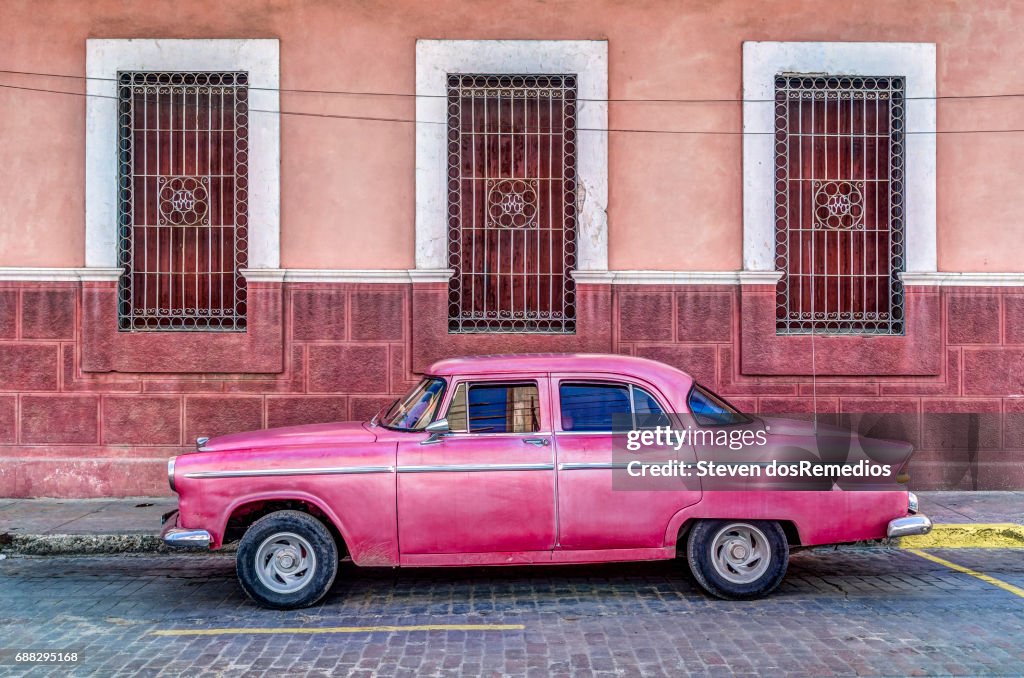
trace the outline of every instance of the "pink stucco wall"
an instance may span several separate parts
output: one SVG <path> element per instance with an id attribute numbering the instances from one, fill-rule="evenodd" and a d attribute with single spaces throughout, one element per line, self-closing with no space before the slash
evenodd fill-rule
<path id="1" fill-rule="evenodd" d="M 939 95 L 1024 91 L 1024 45 L 1016 30 L 1024 21 L 1024 4 L 1013 0 L 866 2 L 810 1 L 514 1 L 484 4 L 462 0 L 369 2 L 313 0 L 288 2 L 173 0 L 131 4 L 117 0 L 7 0 L 0 5 L 0 24 L 3 28 L 3 69 L 83 75 L 87 37 L 275 37 L 280 39 L 283 88 L 413 92 L 416 38 L 608 39 L 611 98 L 738 98 L 741 93 L 741 45 L 744 40 L 925 41 L 937 43 Z M 414 266 L 414 126 L 285 116 L 282 120 L 282 266 L 304 268 L 409 268 Z M 609 262 L 612 269 L 733 270 L 742 267 L 741 137 L 625 134 L 610 135 Z M 0 171 L 0 266 L 81 266 L 84 262 L 84 98 L 0 88 L 0 133 L 5 145 Z M 938 255 L 940 271 L 1023 271 L 1017 247 L 1024 229 L 1019 218 L 1019 159 L 1024 151 L 1024 134 L 942 135 L 938 142 Z M 740 104 L 622 103 L 610 106 L 611 128 L 739 130 Z M 1023 127 L 1024 97 L 995 100 L 941 100 L 938 109 L 939 129 Z M 285 94 L 283 109 L 413 118 L 413 99 Z M 0 83 L 83 92 L 82 81 L 0 74 Z"/>

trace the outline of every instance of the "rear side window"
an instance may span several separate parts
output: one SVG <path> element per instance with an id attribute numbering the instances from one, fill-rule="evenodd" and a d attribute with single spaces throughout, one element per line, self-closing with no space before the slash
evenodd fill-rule
<path id="1" fill-rule="evenodd" d="M 487 433 L 524 433 L 540 431 L 538 386 L 534 383 L 498 384 L 471 384 L 461 383 L 456 389 L 447 414 L 449 429 L 454 432 Z"/>
<path id="2" fill-rule="evenodd" d="M 594 431 L 612 431 L 613 415 L 620 414 L 630 415 L 631 411 L 628 385 L 592 384 L 561 384 L 559 390 L 562 430 L 587 432 Z"/>
<path id="3" fill-rule="evenodd" d="M 562 383 L 559 388 L 562 430 L 580 432 L 612 432 L 615 415 L 632 415 L 633 425 L 647 426 L 668 423 L 663 410 L 653 396 L 643 389 L 628 384 Z"/>

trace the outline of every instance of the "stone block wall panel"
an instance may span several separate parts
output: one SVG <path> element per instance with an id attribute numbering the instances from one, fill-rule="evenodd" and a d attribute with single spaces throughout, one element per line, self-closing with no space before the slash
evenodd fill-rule
<path id="1" fill-rule="evenodd" d="M 25 339 L 49 339 L 74 340 L 76 320 L 77 290 L 73 287 L 63 286 L 58 288 L 28 289 L 23 291 L 21 297 L 21 336 Z"/>
<path id="2" fill-rule="evenodd" d="M 916 444 L 911 476 L 913 488 L 1024 489 L 1024 288 L 925 288 L 908 292 L 909 323 L 907 337 L 814 337 L 816 378 L 811 377 L 810 338 L 774 336 L 772 287 L 725 285 L 579 285 L 576 335 L 452 335 L 447 332 L 447 287 L 442 284 L 261 283 L 253 286 L 265 322 L 226 347 L 202 332 L 172 339 L 189 350 L 168 352 L 166 341 L 111 334 L 113 286 L 105 283 L 5 283 L 0 289 L 0 496 L 124 496 L 166 493 L 165 458 L 194 448 L 194 437 L 264 427 L 367 418 L 410 388 L 433 361 L 455 355 L 526 352 L 608 352 L 654 358 L 684 369 L 744 411 L 811 417 L 815 406 L 822 418 L 835 417 Z"/>

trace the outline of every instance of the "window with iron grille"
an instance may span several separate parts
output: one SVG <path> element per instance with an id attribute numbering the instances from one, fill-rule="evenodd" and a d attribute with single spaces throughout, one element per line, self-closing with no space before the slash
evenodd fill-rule
<path id="1" fill-rule="evenodd" d="M 904 330 L 904 290 L 898 275 L 905 267 L 904 216 L 904 83 L 901 77 L 867 77 L 784 74 L 775 79 L 775 172 L 776 268 L 784 273 L 777 287 L 777 333 L 786 334 L 817 332 L 839 334 L 902 334 Z"/>
<path id="2" fill-rule="evenodd" d="M 502 332 L 574 333 L 575 329 L 575 284 L 571 275 L 576 265 L 576 77 L 572 75 L 455 75 L 448 77 L 448 225 L 449 265 L 454 271 L 449 290 L 449 331 L 453 333 Z"/>
<path id="3" fill-rule="evenodd" d="M 119 140 L 119 264 L 125 268 L 119 283 L 119 326 L 121 330 L 181 330 L 228 331 L 245 329 L 246 285 L 240 271 L 246 264 L 248 217 L 248 77 L 246 72 L 130 72 L 118 73 Z"/>

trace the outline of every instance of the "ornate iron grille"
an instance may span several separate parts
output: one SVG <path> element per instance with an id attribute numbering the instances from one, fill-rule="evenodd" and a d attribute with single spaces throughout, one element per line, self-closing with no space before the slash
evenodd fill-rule
<path id="1" fill-rule="evenodd" d="M 898 334 L 904 333 L 904 289 L 898 275 L 905 267 L 904 214 L 904 83 L 901 77 L 851 77 L 786 74 L 775 78 L 775 267 L 784 273 L 777 287 L 777 333 Z"/>
<path id="2" fill-rule="evenodd" d="M 247 286 L 239 271 L 246 266 L 248 215 L 248 75 L 243 72 L 119 72 L 119 264 L 125 268 L 119 283 L 119 326 L 121 330 L 245 330 Z"/>
<path id="3" fill-rule="evenodd" d="M 449 266 L 455 271 L 449 285 L 449 331 L 453 333 L 494 332 L 529 333 L 575 333 L 575 284 L 571 276 L 576 264 L 576 105 L 576 77 L 572 75 L 475 75 L 455 74 L 448 77 L 448 224 Z"/>

